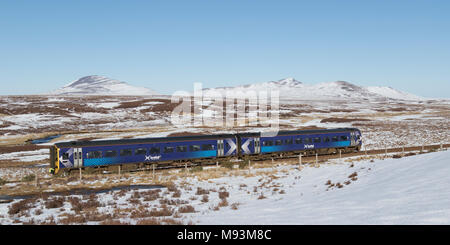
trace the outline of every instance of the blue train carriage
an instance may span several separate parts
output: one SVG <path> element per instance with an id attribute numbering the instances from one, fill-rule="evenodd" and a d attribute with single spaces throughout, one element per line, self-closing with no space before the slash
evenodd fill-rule
<path id="1" fill-rule="evenodd" d="M 212 135 L 171 137 L 136 139 L 111 140 L 91 141 L 82 141 L 58 143 L 51 147 L 50 153 L 51 165 L 50 172 L 56 174 L 62 170 L 68 170 L 87 167 L 98 167 L 127 164 L 147 164 L 171 162 L 194 161 L 215 158 L 228 158 L 237 155 L 237 140 L 235 135 L 229 134 L 225 135 Z"/>
<path id="2" fill-rule="evenodd" d="M 261 137 L 259 141 L 260 145 L 260 154 L 270 154 L 274 155 L 278 154 L 282 154 L 286 155 L 288 152 L 292 154 L 302 153 L 304 155 L 325 154 L 334 154 L 341 150 L 343 154 L 345 152 L 359 151 L 362 145 L 361 132 L 355 128 L 339 128 L 335 129 L 312 130 L 290 131 L 280 131 L 276 137 Z"/>

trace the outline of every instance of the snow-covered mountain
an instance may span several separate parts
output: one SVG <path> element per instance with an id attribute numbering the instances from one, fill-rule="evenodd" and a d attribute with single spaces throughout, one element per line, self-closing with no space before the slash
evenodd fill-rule
<path id="1" fill-rule="evenodd" d="M 384 100 L 388 99 L 401 100 L 424 100 L 426 99 L 409 93 L 396 90 L 390 87 L 363 87 L 344 81 L 327 82 L 316 84 L 306 84 L 298 81 L 293 78 L 288 78 L 277 81 L 272 81 L 245 85 L 233 87 L 224 87 L 203 89 L 206 94 L 212 94 L 216 92 L 225 95 L 229 93 L 234 95 L 243 92 L 253 91 L 257 92 L 264 91 L 270 91 L 279 90 L 280 100 L 288 100 L 292 99 L 301 100 L 350 100 L 354 99 L 375 100 Z"/>
<path id="2" fill-rule="evenodd" d="M 159 94 L 154 91 L 150 89 L 143 87 L 138 87 L 130 85 L 125 82 L 120 81 L 112 79 L 102 76 L 93 75 L 89 76 L 83 77 L 61 88 L 51 92 L 51 94 L 60 95 L 154 95 Z"/>

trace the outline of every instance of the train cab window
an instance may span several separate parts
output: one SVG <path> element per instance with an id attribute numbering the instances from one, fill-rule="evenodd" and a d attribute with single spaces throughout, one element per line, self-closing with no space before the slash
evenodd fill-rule
<path id="1" fill-rule="evenodd" d="M 340 136 L 340 140 L 343 141 L 347 141 L 348 139 L 348 137 L 346 136 Z"/>
<path id="2" fill-rule="evenodd" d="M 158 147 L 151 147 L 150 150 L 150 154 L 160 154 L 160 148 Z"/>
<path id="3" fill-rule="evenodd" d="M 282 145 L 282 140 L 276 140 L 275 143 L 275 145 Z"/>
<path id="4" fill-rule="evenodd" d="M 328 137 L 324 137 L 324 142 L 330 142 L 330 138 Z"/>
<path id="5" fill-rule="evenodd" d="M 306 144 L 312 143 L 311 138 L 305 138 L 304 141 L 305 145 Z"/>
<path id="6" fill-rule="evenodd" d="M 121 149 L 120 152 L 120 156 L 131 156 L 132 154 L 132 150 L 130 149 Z"/>
<path id="7" fill-rule="evenodd" d="M 187 146 L 177 146 L 176 149 L 177 152 L 187 152 Z"/>
<path id="8" fill-rule="evenodd" d="M 205 151 L 210 150 L 214 150 L 214 145 L 212 144 L 203 144 L 202 146 L 202 150 Z"/>
<path id="9" fill-rule="evenodd" d="M 269 140 L 267 141 L 263 141 L 263 146 L 272 146 L 273 145 L 273 141 Z"/>
<path id="10" fill-rule="evenodd" d="M 302 143 L 302 139 L 300 138 L 296 138 L 295 141 L 296 144 L 301 144 Z"/>
<path id="11" fill-rule="evenodd" d="M 164 147 L 164 153 L 173 153 L 174 151 L 174 147 L 172 147 L 166 146 L 168 147 Z"/>
<path id="12" fill-rule="evenodd" d="M 69 158 L 69 153 L 65 152 L 67 153 L 63 153 L 62 155 L 62 159 L 64 160 L 68 160 Z"/>
<path id="13" fill-rule="evenodd" d="M 313 139 L 314 143 L 320 143 L 321 141 L 320 137 L 316 137 Z"/>
<path id="14" fill-rule="evenodd" d="M 291 139 L 285 139 L 285 143 L 286 145 L 293 144 L 293 140 Z"/>
<path id="15" fill-rule="evenodd" d="M 88 159 L 99 158 L 103 157 L 102 156 L 102 152 L 100 151 L 90 151 L 92 152 L 88 152 L 86 156 L 87 156 Z"/>
<path id="16" fill-rule="evenodd" d="M 107 152 L 106 150 L 104 156 L 107 157 L 116 157 L 117 155 L 117 151 L 113 150 L 108 150 Z"/>
<path id="17" fill-rule="evenodd" d="M 146 155 L 147 153 L 147 149 L 145 148 L 137 148 L 135 151 L 135 155 Z"/>
<path id="18" fill-rule="evenodd" d="M 338 136 L 333 136 L 332 138 L 332 142 L 336 142 L 339 141 Z"/>
<path id="19" fill-rule="evenodd" d="M 200 151 L 201 149 L 200 145 L 190 145 L 190 151 Z"/>

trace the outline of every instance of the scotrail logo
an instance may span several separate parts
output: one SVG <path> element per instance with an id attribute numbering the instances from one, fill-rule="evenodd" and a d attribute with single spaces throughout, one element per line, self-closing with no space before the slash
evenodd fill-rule
<path id="1" fill-rule="evenodd" d="M 159 156 L 145 156 L 145 161 L 158 160 L 161 158 L 161 155 L 157 155 Z"/>
<path id="2" fill-rule="evenodd" d="M 307 145 L 309 144 L 305 144 L 304 147 L 306 149 L 310 149 L 314 148 L 314 145 L 311 144 Z"/>

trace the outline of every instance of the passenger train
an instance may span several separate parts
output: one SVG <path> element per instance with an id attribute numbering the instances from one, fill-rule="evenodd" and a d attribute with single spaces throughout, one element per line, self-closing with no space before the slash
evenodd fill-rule
<path id="1" fill-rule="evenodd" d="M 177 163 L 185 161 L 197 162 L 199 161 L 224 160 L 235 157 L 240 158 L 246 157 L 260 159 L 283 155 L 303 154 L 304 156 L 316 154 L 334 154 L 341 150 L 345 152 L 359 151 L 362 144 L 361 132 L 356 128 L 338 128 L 332 129 L 289 131 L 279 131 L 275 137 L 265 137 L 261 132 L 192 136 L 165 137 L 155 138 L 86 141 L 59 142 L 53 145 L 50 150 L 50 173 L 57 174 L 62 171 L 68 171 L 79 168 L 102 167 L 116 165 Z"/>

